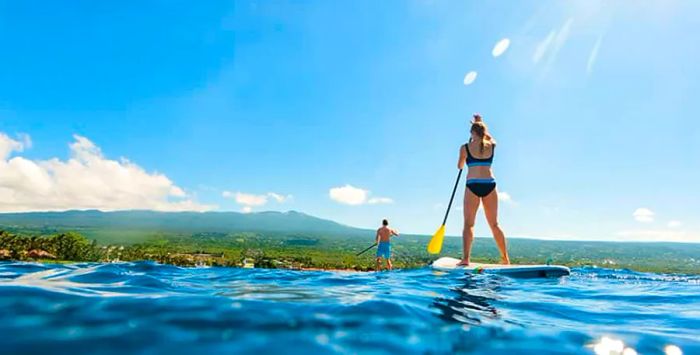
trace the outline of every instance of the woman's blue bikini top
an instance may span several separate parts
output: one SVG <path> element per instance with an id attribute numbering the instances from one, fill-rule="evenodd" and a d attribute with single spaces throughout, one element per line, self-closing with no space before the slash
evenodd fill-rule
<path id="1" fill-rule="evenodd" d="M 492 164 L 495 152 L 495 145 L 492 145 L 492 153 L 490 157 L 489 158 L 481 159 L 475 157 L 470 154 L 469 148 L 468 143 L 464 145 L 467 153 L 467 156 L 466 163 L 468 167 L 477 166 L 491 166 Z"/>

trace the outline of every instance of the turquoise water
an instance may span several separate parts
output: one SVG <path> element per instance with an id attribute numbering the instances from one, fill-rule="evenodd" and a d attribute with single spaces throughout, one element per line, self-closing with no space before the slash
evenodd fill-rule
<path id="1" fill-rule="evenodd" d="M 654 274 L 590 268 L 572 269 L 572 276 L 556 279 L 515 279 L 492 275 L 465 276 L 459 273 L 442 273 L 424 269 L 386 273 L 351 273 L 219 268 L 183 268 L 146 262 L 134 263 L 54 265 L 0 262 L 0 353 L 191 353 L 195 352 L 258 353 L 264 352 L 301 353 L 542 353 L 583 354 L 613 350 L 651 354 L 680 349 L 685 354 L 700 353 L 700 276 Z"/>

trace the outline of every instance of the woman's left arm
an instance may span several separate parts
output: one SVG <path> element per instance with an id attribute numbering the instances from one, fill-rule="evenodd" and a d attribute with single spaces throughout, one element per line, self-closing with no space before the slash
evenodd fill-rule
<path id="1" fill-rule="evenodd" d="M 463 169 L 464 165 L 465 165 L 467 152 L 466 151 L 466 145 L 462 145 L 460 148 L 460 152 L 457 166 L 459 170 Z"/>

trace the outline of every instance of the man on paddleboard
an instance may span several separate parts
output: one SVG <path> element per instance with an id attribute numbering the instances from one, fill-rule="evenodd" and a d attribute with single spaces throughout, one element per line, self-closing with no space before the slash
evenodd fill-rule
<path id="1" fill-rule="evenodd" d="M 388 227 L 389 223 L 387 219 L 383 219 L 382 223 L 382 227 L 377 230 L 376 237 L 377 249 L 376 258 L 377 266 L 376 270 L 381 272 L 381 261 L 383 257 L 386 261 L 388 270 L 392 270 L 391 253 L 391 236 L 399 236 L 399 232 L 395 230 Z"/>

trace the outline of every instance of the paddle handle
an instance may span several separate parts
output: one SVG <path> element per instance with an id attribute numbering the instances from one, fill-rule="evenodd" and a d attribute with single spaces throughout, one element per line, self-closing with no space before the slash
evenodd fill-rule
<path id="1" fill-rule="evenodd" d="M 378 244 L 376 243 L 373 244 L 367 248 L 360 252 L 355 255 L 358 256 L 359 256 L 366 252 Z"/>
<path id="2" fill-rule="evenodd" d="M 451 196 L 444 219 L 442 225 L 445 225 L 450 211 L 451 207 L 461 176 L 463 169 L 459 169 L 459 171 L 457 177 Z"/>

